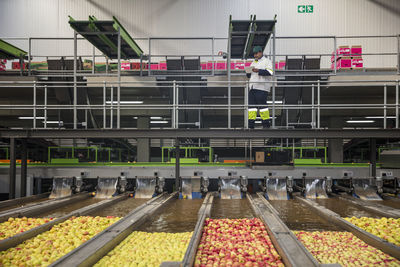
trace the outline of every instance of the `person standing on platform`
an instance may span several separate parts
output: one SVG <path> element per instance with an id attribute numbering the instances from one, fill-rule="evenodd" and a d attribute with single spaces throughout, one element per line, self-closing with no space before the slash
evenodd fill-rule
<path id="1" fill-rule="evenodd" d="M 272 62 L 263 55 L 263 50 L 261 46 L 257 46 L 253 48 L 254 60 L 250 66 L 248 71 L 246 70 L 249 81 L 249 85 L 248 104 L 253 106 L 249 107 L 248 118 L 248 124 L 249 128 L 254 129 L 254 128 L 258 110 L 262 120 L 262 124 L 263 128 L 269 128 L 271 124 L 270 119 L 270 115 L 268 107 L 266 107 L 268 94 L 270 93 L 272 85 L 272 77 L 274 73 L 273 70 Z M 262 105 L 257 107 L 253 105 Z"/>

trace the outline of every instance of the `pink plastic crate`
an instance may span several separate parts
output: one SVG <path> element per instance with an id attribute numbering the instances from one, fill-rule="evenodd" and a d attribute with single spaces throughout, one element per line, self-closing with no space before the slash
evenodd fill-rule
<path id="1" fill-rule="evenodd" d="M 237 61 L 236 63 L 235 61 L 235 69 L 238 69 L 243 70 L 245 67 L 245 62 L 241 61 Z"/>
<path id="2" fill-rule="evenodd" d="M 159 69 L 162 70 L 167 70 L 167 63 L 165 62 L 160 62 L 159 65 Z"/>
<path id="3" fill-rule="evenodd" d="M 207 70 L 207 63 L 203 62 L 201 64 L 200 62 L 201 70 Z"/>
<path id="4" fill-rule="evenodd" d="M 121 62 L 121 70 L 130 70 L 131 68 L 131 64 L 128 62 Z"/>
<path id="5" fill-rule="evenodd" d="M 275 62 L 275 69 L 279 69 L 279 63 L 277 62 Z"/>
<path id="6" fill-rule="evenodd" d="M 357 46 L 352 46 L 351 49 L 351 54 L 353 57 L 356 56 L 361 56 L 362 54 L 362 46 L 360 45 L 355 45 Z"/>
<path id="7" fill-rule="evenodd" d="M 340 46 L 337 50 L 337 55 L 349 55 L 351 54 L 351 50 L 349 46 Z"/>
<path id="8" fill-rule="evenodd" d="M 227 68 L 227 63 L 225 62 L 217 62 L 216 65 L 216 69 L 221 70 L 223 70 Z"/>
<path id="9" fill-rule="evenodd" d="M 363 68 L 363 61 L 362 57 L 354 57 L 356 58 L 352 58 L 352 60 L 351 64 L 352 68 Z"/>
<path id="10" fill-rule="evenodd" d="M 154 65 L 152 62 L 151 66 L 151 70 L 159 70 L 159 64 L 158 63 L 154 63 Z"/>
<path id="11" fill-rule="evenodd" d="M 215 69 L 215 62 L 209 61 L 207 63 L 207 69 L 210 70 Z"/>
<path id="12" fill-rule="evenodd" d="M 138 62 L 135 62 L 131 63 L 131 69 L 134 70 L 139 70 L 140 68 L 140 63 Z"/>
<path id="13" fill-rule="evenodd" d="M 280 61 L 278 65 L 278 68 L 276 69 L 284 69 L 286 65 L 286 62 L 284 61 Z"/>
<path id="14" fill-rule="evenodd" d="M 344 57 L 340 59 L 337 62 L 337 69 L 347 69 L 351 68 L 352 64 L 351 58 L 347 57 Z"/>
<path id="15" fill-rule="evenodd" d="M 245 67 L 247 67 L 251 66 L 252 62 L 250 61 L 246 61 L 245 63 Z"/>

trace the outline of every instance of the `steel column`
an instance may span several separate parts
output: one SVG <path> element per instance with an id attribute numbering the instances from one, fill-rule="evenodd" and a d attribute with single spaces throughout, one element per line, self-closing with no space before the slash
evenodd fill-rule
<path id="1" fill-rule="evenodd" d="M 27 140 L 25 139 L 21 139 L 22 144 L 21 147 L 21 160 L 20 179 L 21 177 L 20 184 L 20 197 L 24 197 L 26 196 L 27 178 Z"/>
<path id="2" fill-rule="evenodd" d="M 78 32 L 74 31 L 74 53 L 73 72 L 73 80 L 74 84 L 73 89 L 73 103 L 74 107 L 73 112 L 73 128 L 76 129 L 77 129 L 77 33 Z"/>
<path id="3" fill-rule="evenodd" d="M 397 73 L 400 74 L 400 34 L 398 35 L 397 36 Z"/>
<path id="4" fill-rule="evenodd" d="M 10 160 L 9 179 L 9 199 L 13 199 L 15 198 L 16 178 L 16 149 L 15 138 L 10 138 Z"/>

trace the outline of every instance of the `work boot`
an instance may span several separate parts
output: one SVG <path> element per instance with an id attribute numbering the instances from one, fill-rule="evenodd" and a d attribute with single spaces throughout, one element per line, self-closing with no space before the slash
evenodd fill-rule
<path id="1" fill-rule="evenodd" d="M 248 120 L 248 128 L 250 129 L 254 129 L 255 125 L 255 120 Z"/>
<path id="2" fill-rule="evenodd" d="M 271 125 L 270 120 L 263 120 L 262 123 L 262 125 L 264 129 L 269 128 L 270 128 Z"/>

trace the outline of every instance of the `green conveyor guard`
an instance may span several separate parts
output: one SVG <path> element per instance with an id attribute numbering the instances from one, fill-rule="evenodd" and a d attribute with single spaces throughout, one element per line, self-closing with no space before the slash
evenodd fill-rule
<path id="1" fill-rule="evenodd" d="M 70 15 L 69 18 L 69 24 L 74 30 L 86 39 L 99 50 L 110 59 L 114 59 L 118 58 L 118 31 L 120 32 L 121 40 L 121 58 L 128 59 L 139 58 L 143 55 L 143 51 L 129 34 L 119 21 L 114 16 L 112 20 L 98 20 L 93 16 L 89 16 L 89 20 L 81 21 L 74 20 Z"/>
<path id="2" fill-rule="evenodd" d="M 27 54 L 27 52 L 14 46 L 7 42 L 1 39 L 0 40 L 0 58 L 5 59 L 19 59 L 24 58 Z"/>

